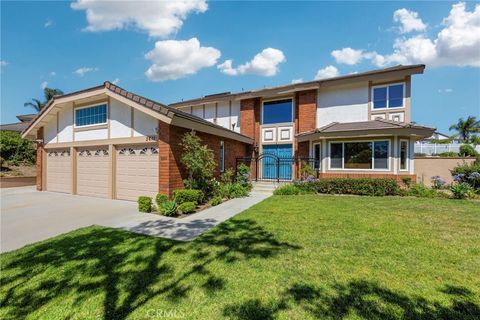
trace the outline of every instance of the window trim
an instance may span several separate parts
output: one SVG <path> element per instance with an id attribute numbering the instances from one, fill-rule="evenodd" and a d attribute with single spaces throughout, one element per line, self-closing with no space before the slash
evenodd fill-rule
<path id="1" fill-rule="evenodd" d="M 220 141 L 220 149 L 219 158 L 220 172 L 224 172 L 225 170 L 225 146 L 224 141 Z"/>
<path id="2" fill-rule="evenodd" d="M 372 86 L 371 89 L 371 110 L 373 111 L 392 110 L 396 110 L 405 109 L 406 107 L 406 82 L 395 82 L 397 83 L 392 83 L 377 85 Z M 403 85 L 403 89 L 402 106 L 398 107 L 389 107 L 389 87 L 392 86 L 397 85 L 401 85 L 399 84 Z M 386 107 L 382 108 L 374 108 L 374 89 L 379 88 L 383 88 L 385 87 L 387 88 L 386 103 Z"/>
<path id="3" fill-rule="evenodd" d="M 83 106 L 74 107 L 73 110 L 73 121 L 74 119 L 73 126 L 75 128 L 86 128 L 98 126 L 107 125 L 109 120 L 109 105 L 108 101 L 104 101 L 106 102 L 99 102 Z M 93 107 L 97 106 L 101 106 L 102 105 L 106 105 L 106 120 L 105 122 L 92 124 L 86 125 L 82 125 L 78 126 L 76 123 L 77 118 L 76 113 L 77 110 Z"/>
<path id="4" fill-rule="evenodd" d="M 409 140 L 407 139 L 400 139 L 399 142 L 399 147 L 398 154 L 399 156 L 398 161 L 398 165 L 399 171 L 406 172 L 410 171 L 409 170 L 409 161 L 410 155 L 409 144 Z M 406 167 L 405 169 L 401 169 L 401 146 L 402 142 L 406 142 Z"/>
<path id="5" fill-rule="evenodd" d="M 268 99 L 262 100 L 261 111 L 260 109 L 261 117 L 261 126 L 269 126 L 286 125 L 290 125 L 295 122 L 295 101 L 294 97 L 282 97 L 284 98 L 280 98 Z M 270 102 L 281 101 L 283 100 L 291 100 L 292 104 L 292 121 L 290 122 L 282 122 L 276 123 L 264 124 L 264 105 L 266 102 Z"/>
<path id="6" fill-rule="evenodd" d="M 312 157 L 314 162 L 313 169 L 319 171 L 322 169 L 322 155 L 321 142 L 315 142 L 313 143 L 312 144 L 312 152 L 311 157 Z M 318 168 L 315 168 L 315 161 L 316 163 L 315 154 L 315 146 L 317 146 L 318 144 L 319 151 Z"/>
<path id="7" fill-rule="evenodd" d="M 328 143 L 328 170 L 335 171 L 363 171 L 384 172 L 391 172 L 391 143 L 392 143 L 391 139 L 371 139 L 369 140 L 352 140 L 330 141 Z M 371 160 L 372 164 L 372 169 L 355 169 L 345 168 L 345 143 L 358 143 L 363 143 L 368 142 L 372 143 L 372 156 Z M 385 140 L 388 144 L 387 167 L 386 169 L 374 169 L 374 142 L 381 142 Z M 331 168 L 331 143 L 342 143 L 342 168 Z"/>

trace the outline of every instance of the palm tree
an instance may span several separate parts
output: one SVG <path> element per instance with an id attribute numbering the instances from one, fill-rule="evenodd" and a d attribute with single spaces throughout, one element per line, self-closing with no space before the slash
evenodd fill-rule
<path id="1" fill-rule="evenodd" d="M 464 142 L 468 142 L 471 134 L 476 132 L 480 132 L 480 121 L 477 121 L 476 117 L 474 116 L 469 116 L 465 121 L 462 117 L 458 120 L 457 124 L 450 126 L 449 130 L 456 130 L 461 138 Z"/>
<path id="2" fill-rule="evenodd" d="M 45 101 L 43 102 L 37 99 L 33 98 L 31 102 L 28 102 L 24 103 L 25 108 L 26 107 L 32 107 L 38 112 L 55 96 L 64 94 L 63 93 L 63 91 L 59 89 L 54 89 L 46 87 L 45 89 L 44 87 L 44 93 Z"/>

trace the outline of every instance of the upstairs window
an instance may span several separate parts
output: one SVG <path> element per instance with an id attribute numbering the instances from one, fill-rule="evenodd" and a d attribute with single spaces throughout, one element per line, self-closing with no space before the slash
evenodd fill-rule
<path id="1" fill-rule="evenodd" d="M 263 119 L 262 123 L 265 124 L 288 123 L 293 122 L 293 104 L 292 99 L 287 99 L 283 100 L 263 102 Z"/>
<path id="2" fill-rule="evenodd" d="M 373 109 L 390 108 L 395 108 L 404 107 L 404 84 L 393 84 L 393 85 L 373 87 Z"/>
<path id="3" fill-rule="evenodd" d="M 77 127 L 93 125 L 102 124 L 107 124 L 107 104 L 103 104 L 99 105 L 81 108 L 75 109 L 75 126 Z"/>

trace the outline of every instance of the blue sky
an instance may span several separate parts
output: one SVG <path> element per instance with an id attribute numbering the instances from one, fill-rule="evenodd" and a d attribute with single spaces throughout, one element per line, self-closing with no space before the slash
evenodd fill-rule
<path id="1" fill-rule="evenodd" d="M 118 2 L 113 8 L 98 0 L 80 0 L 76 2 L 1 2 L 1 123 L 16 122 L 15 115 L 33 112 L 22 104 L 32 98 L 42 98 L 42 84 L 69 92 L 100 84 L 105 80 L 118 81 L 118 85 L 161 102 L 168 103 L 223 91 L 239 91 L 310 80 L 315 78 L 375 69 L 402 63 L 427 63 L 426 74 L 413 77 L 412 90 L 413 121 L 445 130 L 460 117 L 480 116 L 480 9 L 479 3 L 435 2 L 208 2 L 197 0 L 182 6 L 167 6 L 150 1 L 141 6 L 132 2 Z"/>

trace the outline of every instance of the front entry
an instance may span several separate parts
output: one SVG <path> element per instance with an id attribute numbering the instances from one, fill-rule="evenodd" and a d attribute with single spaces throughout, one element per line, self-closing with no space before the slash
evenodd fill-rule
<path id="1" fill-rule="evenodd" d="M 292 180 L 292 167 L 293 163 L 292 158 L 293 154 L 292 149 L 292 144 L 279 144 L 277 145 L 263 145 L 262 150 L 262 155 L 258 158 L 261 158 L 262 164 L 262 179 L 269 179 Z"/>

